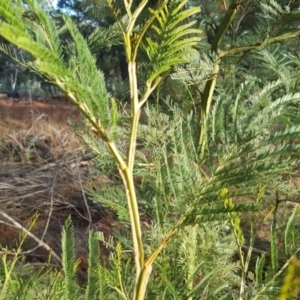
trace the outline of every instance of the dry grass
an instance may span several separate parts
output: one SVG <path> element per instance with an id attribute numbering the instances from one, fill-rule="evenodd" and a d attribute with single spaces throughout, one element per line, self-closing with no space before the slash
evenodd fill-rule
<path id="1" fill-rule="evenodd" d="M 79 113 L 77 109 L 73 104 L 64 102 L 60 102 L 56 101 L 50 102 L 24 101 L 18 102 L 3 100 L 0 99 L 0 122 L 1 126 L 9 126 L 11 125 L 18 129 L 28 129 L 32 124 L 36 117 L 43 115 L 46 120 L 47 121 L 52 124 L 56 124 L 60 126 L 66 126 L 67 122 L 66 123 L 67 118 L 77 119 L 80 117 Z"/>
<path id="2" fill-rule="evenodd" d="M 82 258 L 82 267 L 86 268 L 87 246 L 87 230 L 92 227 L 97 229 L 103 220 L 103 211 L 100 207 L 89 200 L 86 193 L 86 188 L 90 182 L 97 180 L 91 177 L 91 167 L 92 161 L 88 160 L 87 150 L 80 148 L 80 143 L 67 122 L 67 118 L 79 119 L 79 114 L 74 106 L 63 103 L 43 103 L 23 102 L 17 103 L 5 101 L 0 101 L 0 212 L 4 212 L 0 216 L 0 245 L 12 248 L 19 242 L 20 228 L 25 227 L 27 222 L 37 212 L 40 216 L 32 232 L 37 239 L 28 238 L 24 246 L 24 253 L 31 260 L 45 261 L 49 253 L 43 243 L 49 246 L 57 253 L 61 252 L 60 238 L 61 228 L 67 216 L 71 215 L 75 226 L 76 248 L 78 257 Z M 4 217 L 6 215 L 13 219 L 15 223 Z M 21 224 L 19 228 L 15 227 L 16 223 Z M 42 243 L 37 243 L 38 239 Z"/>
<path id="3" fill-rule="evenodd" d="M 43 159 L 53 157 L 57 158 L 60 155 L 78 148 L 78 142 L 74 137 L 72 129 L 68 124 L 67 119 L 73 119 L 78 120 L 80 116 L 77 110 L 73 105 L 62 103 L 49 103 L 31 102 L 27 101 L 17 103 L 12 101 L 0 101 L 0 144 L 1 152 L 0 161 L 14 161 L 23 162 L 27 160 L 33 161 L 33 157 L 28 157 L 29 154 Z"/>

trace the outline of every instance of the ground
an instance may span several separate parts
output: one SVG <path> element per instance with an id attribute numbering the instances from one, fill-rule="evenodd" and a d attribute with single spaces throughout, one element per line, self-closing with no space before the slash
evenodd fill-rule
<path id="1" fill-rule="evenodd" d="M 81 259 L 80 267 L 85 270 L 87 266 L 87 233 L 90 228 L 103 231 L 106 236 L 110 234 L 113 221 L 109 222 L 109 216 L 104 217 L 103 208 L 89 200 L 88 189 L 92 180 L 94 185 L 98 179 L 90 176 L 91 163 L 88 158 L 86 147 L 68 123 L 68 119 L 80 121 L 80 115 L 75 106 L 64 101 L 37 102 L 31 101 L 24 101 L 16 102 L 8 100 L 0 100 L 0 246 L 12 248 L 18 244 L 21 226 L 26 227 L 32 216 L 37 212 L 39 217 L 31 232 L 39 239 L 51 247 L 59 256 L 61 251 L 60 240 L 61 229 L 66 217 L 71 214 L 75 228 L 76 248 L 77 257 Z M 27 259 L 33 262 L 46 262 L 49 254 L 44 246 L 37 247 L 37 242 L 29 237 L 24 245 L 24 249 L 27 253 Z M 102 176 L 102 180 L 106 179 Z"/>

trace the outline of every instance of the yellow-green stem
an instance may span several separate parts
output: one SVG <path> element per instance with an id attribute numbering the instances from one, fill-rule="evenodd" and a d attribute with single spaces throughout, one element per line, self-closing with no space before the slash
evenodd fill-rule
<path id="1" fill-rule="evenodd" d="M 136 268 L 136 279 L 134 291 L 134 299 L 138 299 L 139 293 L 137 292 L 142 268 L 144 268 L 144 253 L 138 206 L 133 178 L 133 171 L 135 158 L 136 148 L 136 144 L 138 124 L 141 112 L 139 104 L 138 93 L 137 77 L 136 70 L 136 61 L 129 61 L 128 66 L 129 78 L 131 94 L 131 112 L 132 120 L 130 136 L 128 155 L 127 168 L 121 173 L 126 190 L 126 192 L 129 210 L 131 226 L 135 260 Z"/>
<path id="2" fill-rule="evenodd" d="M 187 218 L 183 215 L 174 227 L 173 227 L 169 233 L 163 240 L 160 244 L 152 253 L 147 259 L 144 264 L 143 268 L 141 270 L 140 275 L 138 279 L 135 291 L 135 295 L 133 299 L 136 300 L 143 300 L 144 298 L 148 282 L 152 270 L 152 266 L 154 262 L 157 257 L 166 246 L 174 235 L 177 233 L 179 228 L 183 223 L 186 219 Z"/>
<path id="3" fill-rule="evenodd" d="M 199 147 L 200 153 L 202 156 L 205 148 L 206 125 L 208 117 L 211 107 L 212 100 L 216 84 L 220 68 L 220 64 L 219 47 L 226 32 L 231 23 L 232 23 L 240 5 L 243 3 L 243 0 L 233 0 L 231 4 L 218 29 L 216 33 L 216 37 L 215 37 L 211 47 L 211 53 L 218 56 L 218 60 L 214 62 L 213 67 L 213 77 L 207 81 L 203 94 L 201 98 L 201 108 L 199 124 L 200 131 L 199 138 Z"/>

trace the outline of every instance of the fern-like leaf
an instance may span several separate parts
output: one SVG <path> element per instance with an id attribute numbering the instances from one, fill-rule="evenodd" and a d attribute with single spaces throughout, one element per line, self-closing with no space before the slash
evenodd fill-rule
<path id="1" fill-rule="evenodd" d="M 95 299 L 97 298 L 98 293 L 99 277 L 98 279 L 99 267 L 100 262 L 99 259 L 100 254 L 99 247 L 99 241 L 97 237 L 94 233 L 90 231 L 89 234 L 88 245 L 89 243 L 89 249 L 88 270 L 88 280 L 86 289 L 85 298 L 86 300 Z M 104 282 L 100 282 L 101 285 L 105 284 Z"/>
<path id="2" fill-rule="evenodd" d="M 194 46 L 199 42 L 201 30 L 192 28 L 196 21 L 192 21 L 184 24 L 181 23 L 200 11 L 199 7 L 194 7 L 186 9 L 181 9 L 186 5 L 187 0 L 182 1 L 172 1 L 169 5 L 165 5 L 159 12 L 150 10 L 151 14 L 155 15 L 157 23 L 152 25 L 152 29 L 154 32 L 153 36 L 146 38 L 143 44 L 143 48 L 147 54 L 151 65 L 148 79 L 147 82 L 150 86 L 153 81 L 170 70 L 171 67 L 178 64 L 187 62 L 187 56 L 195 52 L 192 48 Z"/>
<path id="3" fill-rule="evenodd" d="M 259 258 L 257 259 L 255 269 L 256 283 L 259 288 L 262 285 L 263 281 L 263 270 L 265 266 L 266 259 L 266 255 L 264 254 Z"/>
<path id="4" fill-rule="evenodd" d="M 67 63 L 62 56 L 61 43 L 58 37 L 63 31 L 56 27 L 48 14 L 42 10 L 40 6 L 36 0 L 32 0 L 28 1 L 31 13 L 35 14 L 33 20 L 27 17 L 26 22 L 20 22 L 20 10 L 24 10 L 28 7 L 24 4 L 15 9 L 11 0 L 4 0 L 0 7 L 0 34 L 12 43 L 30 53 L 35 60 L 27 63 L 27 66 L 61 88 L 78 107 L 89 120 L 104 140 L 108 139 L 104 131 L 104 127 L 110 126 L 110 115 L 108 101 L 108 94 L 106 90 L 103 74 L 96 67 L 95 60 L 90 51 L 85 40 L 70 18 L 65 18 L 66 26 L 74 40 L 74 46 L 71 42 L 67 47 L 73 50 L 68 54 L 71 54 Z M 31 32 L 37 31 L 37 38 L 35 39 Z"/>
<path id="5" fill-rule="evenodd" d="M 65 290 L 64 294 L 66 299 L 76 299 L 78 292 L 78 287 L 76 283 L 76 273 L 78 265 L 78 262 L 75 262 L 75 254 L 74 233 L 70 216 L 66 221 L 63 229 L 62 238 L 62 263 L 64 272 Z"/>
<path id="6" fill-rule="evenodd" d="M 121 45 L 122 43 L 122 36 L 117 24 L 114 24 L 114 25 L 107 28 L 98 27 L 88 38 L 87 42 L 90 50 L 93 53 L 102 49 L 106 47 L 110 47 L 114 45 Z"/>
<path id="7" fill-rule="evenodd" d="M 295 231 L 296 231 L 295 226 L 297 223 L 297 219 L 299 215 L 300 210 L 300 206 L 298 205 L 297 205 L 289 219 L 286 225 L 285 233 L 284 238 L 285 251 L 286 255 L 290 256 L 296 247 L 300 248 L 299 247 L 300 245 L 295 243 L 295 241 L 297 234 Z"/>
<path id="8" fill-rule="evenodd" d="M 77 63 L 76 70 L 74 70 L 81 85 L 85 87 L 85 92 L 87 96 L 83 98 L 88 106 L 91 112 L 97 110 L 100 116 L 101 122 L 105 128 L 109 125 L 108 97 L 106 89 L 103 75 L 97 68 L 95 63 L 95 59 L 91 53 L 88 47 L 87 43 L 79 31 L 70 18 L 65 18 L 66 25 L 75 43 L 76 49 L 77 59 Z"/>
<path id="9" fill-rule="evenodd" d="M 273 273 L 274 274 L 277 272 L 278 268 L 278 246 L 277 242 L 276 227 L 275 229 L 272 225 L 271 230 L 271 265 Z"/>

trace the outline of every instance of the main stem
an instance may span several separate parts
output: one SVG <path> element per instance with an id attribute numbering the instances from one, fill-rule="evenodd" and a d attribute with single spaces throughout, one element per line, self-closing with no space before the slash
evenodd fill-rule
<path id="1" fill-rule="evenodd" d="M 145 92 L 140 101 L 138 97 L 138 90 L 136 68 L 136 61 L 129 61 L 128 66 L 130 86 L 131 96 L 131 114 L 132 118 L 130 138 L 129 145 L 127 166 L 123 169 L 119 167 L 120 173 L 122 177 L 124 186 L 125 186 L 130 218 L 134 251 L 136 271 L 136 276 L 133 299 L 136 300 L 142 300 L 144 299 L 148 282 L 152 269 L 152 265 L 153 261 L 149 261 L 145 262 L 144 250 L 143 246 L 141 230 L 139 213 L 133 177 L 133 173 L 136 149 L 136 144 L 138 125 L 141 112 L 141 107 L 146 101 L 151 93 L 160 82 L 160 78 L 151 86 L 148 87 Z M 161 250 L 160 250 L 153 256 L 156 257 Z"/>
<path id="2" fill-rule="evenodd" d="M 133 173 L 136 149 L 137 130 L 141 111 L 141 108 L 139 104 L 138 91 L 136 68 L 136 61 L 128 61 L 128 67 L 131 97 L 131 112 L 132 120 L 130 137 L 128 155 L 127 167 L 124 171 L 120 170 L 126 190 L 126 193 L 129 210 L 131 224 L 132 236 L 134 251 L 136 270 L 136 276 L 133 299 L 144 299 L 146 288 L 142 291 L 139 288 L 141 280 L 142 270 L 144 267 L 144 251 L 142 239 L 140 220 L 138 206 L 133 177 Z"/>

